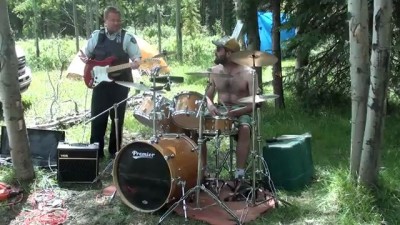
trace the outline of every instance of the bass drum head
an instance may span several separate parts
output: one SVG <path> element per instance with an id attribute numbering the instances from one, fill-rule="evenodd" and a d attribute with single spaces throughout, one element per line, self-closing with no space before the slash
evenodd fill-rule
<path id="1" fill-rule="evenodd" d="M 159 145 L 152 145 L 146 142 L 139 142 L 141 141 L 129 144 L 120 150 L 118 153 L 114 163 L 113 174 L 114 183 L 121 196 L 122 201 L 130 207 L 141 212 L 152 212 L 161 208 L 168 199 L 171 187 L 171 174 L 167 163 L 162 154 L 155 148 Z"/>

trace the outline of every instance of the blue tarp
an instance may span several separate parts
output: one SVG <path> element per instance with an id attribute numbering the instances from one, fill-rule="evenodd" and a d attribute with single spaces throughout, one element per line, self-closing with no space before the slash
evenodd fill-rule
<path id="1" fill-rule="evenodd" d="M 272 13 L 270 12 L 258 12 L 258 18 L 259 30 L 260 42 L 261 40 L 260 49 L 261 51 L 265 51 L 271 53 L 272 49 L 272 30 L 273 24 Z M 281 43 L 295 36 L 295 29 L 291 29 L 287 30 L 282 30 L 280 31 Z M 283 24 L 287 21 L 286 16 L 285 14 L 281 13 L 281 24 Z"/>

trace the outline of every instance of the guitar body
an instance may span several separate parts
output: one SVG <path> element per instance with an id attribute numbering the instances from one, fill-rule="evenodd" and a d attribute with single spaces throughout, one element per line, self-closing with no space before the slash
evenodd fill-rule
<path id="1" fill-rule="evenodd" d="M 116 59 L 116 57 L 112 56 L 101 61 L 89 59 L 86 64 L 84 70 L 84 81 L 87 87 L 89 88 L 93 88 L 99 83 L 99 76 L 101 76 L 102 81 L 112 81 L 112 80 L 108 78 L 108 75 L 106 70 Z"/>

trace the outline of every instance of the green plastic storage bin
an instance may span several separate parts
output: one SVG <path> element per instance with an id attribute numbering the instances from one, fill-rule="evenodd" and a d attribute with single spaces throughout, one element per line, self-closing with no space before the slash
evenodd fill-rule
<path id="1" fill-rule="evenodd" d="M 263 156 L 268 166 L 272 180 L 276 188 L 282 188 L 286 190 L 293 191 L 301 189 L 311 181 L 314 174 L 314 169 L 311 150 L 311 135 L 307 133 L 302 135 L 284 135 L 267 142 L 263 149 Z"/>

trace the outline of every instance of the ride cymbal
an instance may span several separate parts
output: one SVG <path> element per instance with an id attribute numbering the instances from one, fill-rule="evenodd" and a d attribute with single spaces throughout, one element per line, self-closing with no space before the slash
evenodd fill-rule
<path id="1" fill-rule="evenodd" d="M 232 77 L 232 76 L 228 74 L 216 73 L 205 71 L 203 72 L 187 72 L 186 74 L 190 75 L 199 76 L 206 76 L 215 75 L 221 77 L 228 77 L 226 78 Z"/>
<path id="2" fill-rule="evenodd" d="M 163 50 L 162 52 L 152 57 L 152 58 L 156 58 L 163 57 L 176 54 L 176 52 L 174 51 L 169 51 Z"/>
<path id="3" fill-rule="evenodd" d="M 248 66 L 251 67 L 255 66 L 256 67 L 267 66 L 275 64 L 278 60 L 277 57 L 271 54 L 265 52 L 249 50 L 244 50 L 246 51 L 241 51 L 233 53 L 230 57 L 230 60 L 240 65 Z"/>
<path id="4" fill-rule="evenodd" d="M 258 103 L 263 102 L 268 100 L 272 100 L 278 98 L 279 96 L 280 95 L 273 94 L 269 94 L 267 95 L 255 95 L 255 103 Z M 237 101 L 240 103 L 252 103 L 253 101 L 253 96 L 248 96 L 243 98 L 242 98 Z"/>
<path id="5" fill-rule="evenodd" d="M 176 83 L 182 83 L 184 82 L 184 78 L 183 77 L 175 76 L 167 76 L 169 75 L 165 76 L 165 75 L 163 76 L 152 77 L 149 79 L 151 82 L 155 81 L 157 83 L 169 83 L 167 82 Z"/>

